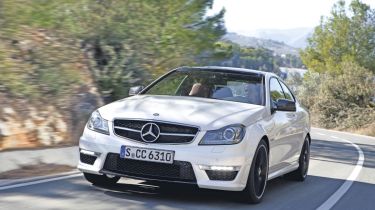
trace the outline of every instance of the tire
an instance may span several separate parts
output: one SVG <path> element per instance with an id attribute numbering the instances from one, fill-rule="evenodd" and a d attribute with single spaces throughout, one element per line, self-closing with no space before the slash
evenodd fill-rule
<path id="1" fill-rule="evenodd" d="M 308 169 L 309 165 L 310 153 L 310 143 L 309 138 L 307 135 L 304 141 L 303 147 L 302 147 L 299 159 L 299 165 L 298 169 L 287 174 L 286 173 L 286 178 L 291 180 L 300 181 L 302 182 L 303 181 L 307 178 Z"/>
<path id="2" fill-rule="evenodd" d="M 93 184 L 94 185 L 99 185 L 103 186 L 108 185 L 112 185 L 116 184 L 120 177 L 116 176 L 111 178 L 106 176 L 107 175 L 99 175 L 87 173 L 83 173 L 86 180 Z"/>
<path id="3" fill-rule="evenodd" d="M 256 150 L 250 170 L 246 186 L 242 193 L 244 198 L 246 202 L 255 204 L 261 202 L 263 198 L 264 192 L 267 184 L 269 164 L 268 157 L 268 148 L 266 142 L 263 140 L 261 140 Z"/>

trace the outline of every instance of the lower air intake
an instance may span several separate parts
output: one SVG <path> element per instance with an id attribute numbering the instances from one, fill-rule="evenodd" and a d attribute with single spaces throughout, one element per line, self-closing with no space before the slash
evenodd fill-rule
<path id="1" fill-rule="evenodd" d="M 97 158 L 96 156 L 87 155 L 87 154 L 80 153 L 80 160 L 81 162 L 86 164 L 93 165 L 95 161 Z"/>
<path id="2" fill-rule="evenodd" d="M 102 170 L 106 171 L 113 172 L 121 175 L 134 177 L 142 179 L 150 179 L 166 181 L 171 181 L 191 183 L 196 183 L 196 179 L 194 173 L 191 163 L 183 161 L 176 161 L 172 164 L 159 163 L 127 159 L 120 158 L 119 154 L 113 153 L 108 153 Z"/>
<path id="3" fill-rule="evenodd" d="M 222 171 L 210 170 L 206 170 L 206 172 L 210 180 L 223 181 L 230 181 L 234 180 L 237 175 L 238 171 Z"/>

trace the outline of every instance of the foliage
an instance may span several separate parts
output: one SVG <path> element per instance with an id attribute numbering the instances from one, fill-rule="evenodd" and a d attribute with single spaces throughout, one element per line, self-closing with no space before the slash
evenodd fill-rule
<path id="1" fill-rule="evenodd" d="M 298 96 L 301 102 L 310 109 L 320 126 L 323 126 L 329 128 L 358 128 L 375 121 L 375 105 L 372 99 L 375 93 L 375 83 L 374 79 L 375 75 L 370 71 L 354 63 L 347 62 L 342 64 L 341 63 L 340 75 L 337 75 L 329 73 L 307 73 L 298 92 Z"/>
<path id="2" fill-rule="evenodd" d="M 344 1 L 340 0 L 335 4 L 329 17 L 322 18 L 320 25 L 316 27 L 314 33 L 310 39 L 307 48 L 301 51 L 301 57 L 305 65 L 308 67 L 309 71 L 305 76 L 301 85 L 294 81 L 292 83 L 298 86 L 297 93 L 302 103 L 309 108 L 312 114 L 312 118 L 318 126 L 330 128 L 340 128 L 342 129 L 366 127 L 375 121 L 375 106 L 373 101 L 375 94 L 375 82 L 374 78 L 375 68 L 375 10 L 357 0 L 353 0 L 347 9 Z"/>
<path id="3" fill-rule="evenodd" d="M 220 41 L 222 42 L 217 42 L 214 51 L 210 54 L 204 54 L 198 62 L 207 65 L 226 66 L 246 68 L 265 71 L 271 72 L 280 73 L 279 66 L 289 67 L 302 67 L 302 63 L 297 56 L 291 55 L 281 56 L 276 54 L 271 50 L 264 48 L 242 47 L 235 43 Z"/>
<path id="4" fill-rule="evenodd" d="M 375 107 L 371 100 L 374 95 L 375 85 L 373 78 L 375 77 L 371 72 L 364 68 L 352 63 L 343 63 L 341 71 L 343 74 L 338 76 L 334 75 L 328 75 L 327 79 L 322 83 L 318 99 L 312 109 L 319 109 L 319 121 L 323 123 L 326 127 L 339 127 L 348 128 L 352 127 L 357 128 L 375 121 Z"/>
<path id="5" fill-rule="evenodd" d="M 311 71 L 308 71 L 308 72 L 304 74 L 303 80 L 300 86 L 295 91 L 301 103 L 309 109 L 312 109 L 313 106 L 318 99 L 318 94 L 316 94 L 320 92 L 321 83 L 325 80 L 326 75 Z"/>
<path id="6" fill-rule="evenodd" d="M 64 67 L 64 56 L 69 59 L 83 52 L 84 56 L 84 62 L 90 69 L 93 74 L 95 81 L 101 92 L 109 100 L 113 100 L 127 96 L 126 92 L 129 86 L 136 84 L 145 83 L 163 73 L 167 70 L 177 66 L 194 64 L 196 56 L 203 52 L 212 50 L 216 41 L 225 33 L 223 21 L 224 10 L 215 15 L 207 17 L 206 12 L 212 5 L 213 0 L 167 0 L 162 2 L 151 0 L 138 1 L 128 0 L 108 0 L 104 1 L 78 0 L 58 0 L 54 1 L 36 0 L 29 1 L 21 0 L 3 0 L 1 8 L 1 28 L 0 37 L 14 37 L 18 40 L 19 34 L 24 32 L 26 28 L 46 30 L 56 35 L 72 40 L 71 44 L 80 46 L 72 50 L 54 51 L 40 48 L 39 54 L 48 52 L 63 59 L 46 65 L 42 59 L 38 71 L 45 72 L 43 79 L 51 81 L 59 77 L 51 69 L 53 65 L 55 70 L 59 72 Z"/>
<path id="7" fill-rule="evenodd" d="M 368 5 L 360 2 L 360 0 L 353 0 L 349 6 L 349 12 L 346 9 L 344 0 L 340 0 L 333 8 L 330 17 L 322 18 L 320 25 L 316 27 L 312 36 L 308 41 L 308 45 L 306 49 L 301 52 L 301 57 L 304 63 L 308 68 L 317 72 L 334 72 L 340 74 L 342 69 L 340 66 L 343 62 L 355 62 L 375 73 L 375 9 L 371 9 Z"/>
<path id="8" fill-rule="evenodd" d="M 265 39 L 256 37 L 246 36 L 231 32 L 227 34 L 221 38 L 225 41 L 228 41 L 239 45 L 244 47 L 248 47 L 257 48 L 262 47 L 271 50 L 276 54 L 281 55 L 285 55 L 290 54 L 296 56 L 298 56 L 298 50 L 295 48 L 288 45 L 283 42 L 278 41 L 270 39 Z"/>
<path id="9" fill-rule="evenodd" d="M 302 85 L 303 81 L 303 78 L 300 73 L 296 72 L 290 72 L 292 73 L 288 73 L 287 77 L 285 81 L 285 82 L 288 86 L 294 93 L 294 94 L 298 94 L 299 89 Z M 307 74 L 311 73 L 308 70 Z"/>
<path id="10" fill-rule="evenodd" d="M 279 64 L 279 66 L 294 68 L 305 68 L 305 67 L 300 57 L 301 56 L 298 56 L 290 54 L 286 54 L 285 56 L 277 56 L 278 61 L 277 61 Z"/>
<path id="11" fill-rule="evenodd" d="M 156 1 L 104 1 L 94 5 L 90 2 L 87 6 L 88 11 L 76 11 L 75 22 L 89 22 L 92 18 L 90 14 L 97 14 L 96 21 L 89 26 L 95 26 L 94 33 L 81 34 L 84 38 L 84 47 L 90 51 L 97 64 L 92 66 L 97 73 L 101 71 L 100 76 L 109 72 L 106 77 L 95 77 L 102 92 L 111 93 L 113 99 L 120 98 L 125 96 L 122 90 L 126 90 L 131 85 L 145 83 L 163 73 L 167 70 L 178 66 L 194 64 L 194 59 L 200 52 L 211 49 L 216 41 L 225 31 L 222 20 L 224 11 L 210 17 L 205 17 L 206 10 L 211 6 L 212 2 L 199 0 L 189 1 L 182 0 L 176 1 L 164 1 L 162 5 Z M 112 74 L 107 69 L 116 69 L 116 74 Z M 78 15 L 86 12 L 89 15 Z M 118 77 L 123 78 L 118 81 Z"/>
<path id="12" fill-rule="evenodd" d="M 60 96 L 70 93 L 75 86 L 80 84 L 81 76 L 79 71 L 77 50 L 68 45 L 61 40 L 54 40 L 55 38 L 49 36 L 43 31 L 28 30 L 26 33 L 18 33 L 16 37 L 10 42 L 6 40 L 0 40 L 0 85 L 3 89 L 7 90 L 13 95 L 19 97 L 44 98 Z"/>

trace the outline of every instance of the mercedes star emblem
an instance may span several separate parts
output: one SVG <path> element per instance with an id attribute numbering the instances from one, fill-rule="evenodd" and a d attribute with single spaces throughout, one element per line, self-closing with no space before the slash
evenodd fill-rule
<path id="1" fill-rule="evenodd" d="M 143 126 L 141 130 L 141 137 L 143 140 L 143 141 L 151 143 L 151 142 L 155 142 L 159 137 L 160 133 L 160 129 L 158 125 L 154 123 L 148 123 L 144 125 Z"/>

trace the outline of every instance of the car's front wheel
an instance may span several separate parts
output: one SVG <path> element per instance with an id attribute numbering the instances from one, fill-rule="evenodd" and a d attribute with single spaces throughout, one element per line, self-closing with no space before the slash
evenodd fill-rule
<path id="1" fill-rule="evenodd" d="M 95 185 L 112 185 L 116 183 L 121 178 L 117 176 L 113 177 L 109 177 L 105 175 L 99 175 L 87 173 L 83 173 L 86 180 Z"/>
<path id="2" fill-rule="evenodd" d="M 303 181 L 306 179 L 308 171 L 310 155 L 310 143 L 309 138 L 310 137 L 306 136 L 300 155 L 299 160 L 299 167 L 294 171 L 293 171 L 286 175 L 287 178 L 290 179 L 298 181 Z"/>
<path id="3" fill-rule="evenodd" d="M 268 176 L 268 148 L 266 142 L 263 140 L 261 140 L 256 150 L 250 170 L 248 178 L 246 187 L 243 192 L 242 192 L 244 196 L 246 201 L 250 203 L 257 203 L 261 202 L 266 187 Z"/>

